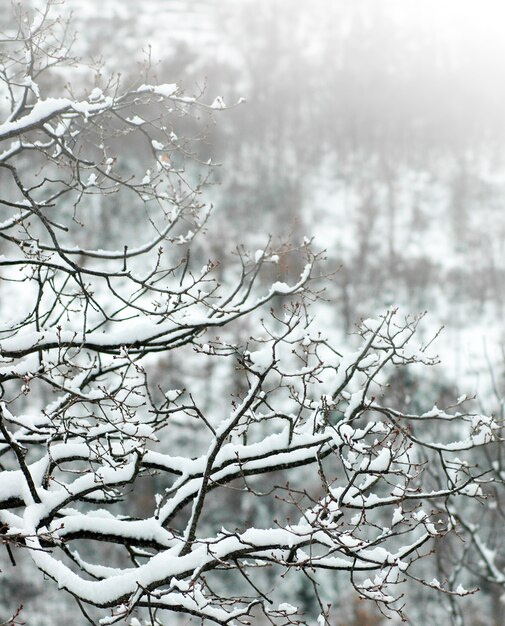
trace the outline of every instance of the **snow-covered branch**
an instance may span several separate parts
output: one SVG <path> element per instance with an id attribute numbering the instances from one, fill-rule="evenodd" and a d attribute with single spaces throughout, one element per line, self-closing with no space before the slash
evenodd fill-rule
<path id="1" fill-rule="evenodd" d="M 262 612 L 272 624 L 294 620 L 297 608 L 285 603 L 272 610 L 270 592 L 257 574 L 267 567 L 274 571 L 311 573 L 326 570 L 344 571 L 360 596 L 377 602 L 384 610 L 401 611 L 402 582 L 409 577 L 417 581 L 416 563 L 434 542 L 457 528 L 466 528 L 492 576 L 496 572 L 491 553 L 451 511 L 461 499 L 483 499 L 491 475 L 472 464 L 471 451 L 495 440 L 498 426 L 492 418 L 437 409 L 413 415 L 388 405 L 385 385 L 389 369 L 433 361 L 415 341 L 419 318 L 403 318 L 393 309 L 360 325 L 352 351 L 337 350 L 307 312 L 320 287 L 315 277 L 320 257 L 306 242 L 298 246 L 304 269 L 297 276 L 272 280 L 266 260 L 276 258 L 274 248 L 245 255 L 222 276 L 217 271 L 221 258 L 205 259 L 200 244 L 210 214 L 200 197 L 209 173 L 192 152 L 191 141 L 179 139 L 177 124 L 194 110 L 221 109 L 184 96 L 175 84 L 95 87 L 83 98 L 44 96 L 41 75 L 52 69 L 51 56 L 40 59 L 22 54 L 25 45 L 43 56 L 52 30 L 42 27 L 48 12 L 37 27 L 6 41 L 2 79 L 11 101 L 0 122 L 0 176 L 2 184 L 0 232 L 0 537 L 7 546 L 26 549 L 35 566 L 80 602 L 103 609 L 101 624 L 117 623 L 143 608 L 180 612 L 219 624 L 241 623 Z M 219 577 L 232 570 L 250 589 L 225 588 Z M 425 424 L 451 425 L 438 441 L 426 430 Z M 222 503 L 233 494 L 234 523 Z M 118 548 L 113 554 L 93 549 L 104 544 Z M 263 516 L 249 512 L 261 503 Z"/>

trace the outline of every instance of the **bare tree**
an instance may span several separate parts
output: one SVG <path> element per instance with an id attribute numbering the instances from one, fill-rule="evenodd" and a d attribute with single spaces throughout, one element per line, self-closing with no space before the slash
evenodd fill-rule
<path id="1" fill-rule="evenodd" d="M 197 247 L 209 214 L 200 199 L 205 178 L 197 174 L 194 142 L 178 137 L 177 125 L 211 111 L 225 107 L 220 99 L 209 105 L 182 94 L 176 84 L 99 82 L 83 96 L 45 97 L 44 89 L 77 70 L 69 55 L 66 24 L 52 17 L 53 6 L 26 19 L 20 13 L 15 32 L 3 36 L 0 78 L 8 104 L 0 129 L 1 222 L 0 431 L 0 536 L 14 563 L 17 549 L 25 549 L 36 567 L 74 597 L 91 623 L 88 606 L 102 608 L 100 624 L 113 624 L 145 610 L 152 625 L 167 611 L 180 612 L 219 624 L 250 623 L 251 617 L 271 623 L 302 623 L 298 610 L 265 587 L 263 571 L 296 572 L 306 578 L 320 604 L 319 624 L 329 624 L 329 609 L 318 592 L 317 575 L 326 569 L 345 572 L 358 595 L 376 602 L 385 612 L 402 610 L 403 581 L 410 579 L 455 596 L 473 591 L 419 578 L 416 564 L 436 540 L 455 529 L 460 500 L 481 498 L 486 474 L 463 457 L 493 439 L 497 424 L 485 416 L 433 410 L 423 415 L 406 415 L 381 403 L 385 371 L 390 367 L 433 362 L 425 346 L 414 344 L 418 319 L 401 319 L 395 310 L 361 324 L 355 351 L 342 355 L 318 329 L 308 307 L 318 294 L 312 277 L 318 258 L 306 241 L 299 249 L 306 266 L 293 284 L 277 282 L 264 289 L 259 277 L 277 257 L 268 246 L 252 255 L 238 249 L 237 264 L 215 278 L 216 259 L 201 265 Z M 234 527 L 224 526 L 213 503 L 224 489 L 232 489 L 236 500 L 270 502 L 271 517 L 260 528 L 255 519 L 236 519 Z M 202 410 L 202 387 L 189 370 L 211 372 L 208 363 L 219 363 L 242 382 L 226 401 L 226 383 L 211 375 L 211 409 Z M 433 441 L 422 424 L 444 423 L 446 440 Z M 169 353 L 177 372 L 166 370 L 160 381 L 159 361 Z M 239 320 L 248 320 L 248 336 L 232 341 Z M 139 510 L 135 496 L 152 488 L 154 496 Z M 309 484 L 296 469 L 305 465 L 314 468 Z M 104 247 L 101 223 L 108 221 L 108 247 Z M 185 375 L 183 388 L 173 388 L 172 379 Z M 194 446 L 180 444 L 182 432 Z M 97 545 L 118 547 L 100 551 Z"/>

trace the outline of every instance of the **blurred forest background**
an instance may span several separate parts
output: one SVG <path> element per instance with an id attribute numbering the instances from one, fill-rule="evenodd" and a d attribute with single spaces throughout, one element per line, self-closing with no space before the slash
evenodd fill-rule
<path id="1" fill-rule="evenodd" d="M 288 248 L 314 236 L 315 247 L 327 251 L 326 271 L 338 270 L 326 284 L 326 301 L 318 304 L 319 323 L 344 343 L 360 318 L 379 314 L 394 303 L 407 315 L 429 310 L 423 329 L 428 337 L 444 327 L 435 345 L 442 362 L 415 380 L 402 375 L 391 390 L 405 406 L 445 403 L 463 393 L 477 396 L 481 409 L 501 416 L 505 360 L 505 146 L 505 46 L 502 35 L 503 13 L 498 2 L 371 0 L 68 0 L 61 6 L 62 16 L 73 11 L 73 27 L 78 35 L 73 53 L 103 65 L 103 78 L 120 71 L 123 81 L 137 82 L 147 61 L 158 82 L 179 82 L 188 96 L 202 93 L 209 103 L 219 96 L 232 105 L 244 96 L 246 103 L 215 115 L 215 123 L 197 130 L 207 136 L 198 158 L 217 162 L 205 200 L 215 208 L 200 252 L 204 261 L 226 257 L 240 243 L 253 250 L 264 247 L 271 235 L 273 248 L 280 248 L 280 262 L 272 265 L 272 279 L 282 280 L 300 275 L 300 267 Z M 35 612 L 40 584 L 26 580 L 21 584 L 14 580 L 0 589 L 0 602 L 25 601 L 29 590 L 33 595 L 28 623 L 32 626 L 69 624 L 67 611 Z M 471 624 L 502 624 L 498 591 L 484 588 L 484 597 L 466 600 L 474 612 Z M 382 624 L 381 616 L 370 609 L 352 608 L 348 598 L 341 624 Z M 115 223 L 96 201 L 96 228 L 105 248 Z M 64 95 L 67 75 L 55 73 L 55 84 L 44 86 L 45 94 Z M 180 119 L 179 135 L 194 133 L 199 120 Z M 0 27 L 5 30 L 9 12 L 0 12 Z M 73 77 L 74 89 L 89 90 L 93 85 L 79 85 Z M 37 0 L 22 0 L 28 7 L 43 4 Z M 304 590 L 292 589 L 300 604 Z M 175 368 L 184 383 L 184 365 Z"/>
<path id="2" fill-rule="evenodd" d="M 503 99 L 505 95 L 505 52 L 500 31 L 500 3 L 488 0 L 477 7 L 473 2 L 332 1 L 270 0 L 147 0 L 135 2 L 69 0 L 64 8 L 74 10 L 74 25 L 78 33 L 77 51 L 104 63 L 104 75 L 116 70 L 135 81 L 148 57 L 160 82 L 179 81 L 189 96 L 204 91 L 209 102 L 220 95 L 228 105 L 245 96 L 247 103 L 217 117 L 215 126 L 206 129 L 208 150 L 200 155 L 223 165 L 215 170 L 216 185 L 208 190 L 208 201 L 215 205 L 208 255 L 240 244 L 262 247 L 270 234 L 275 242 L 315 237 L 316 246 L 327 250 L 329 271 L 340 267 L 328 292 L 327 324 L 337 333 L 348 333 L 360 317 L 380 312 L 395 303 L 408 313 L 430 311 L 428 332 L 445 327 L 437 346 L 444 365 L 435 375 L 469 394 L 478 392 L 487 411 L 493 409 L 502 388 L 505 245 L 505 171 Z M 290 272 L 288 260 L 278 270 Z M 488 397 L 492 378 L 496 393 Z"/>

